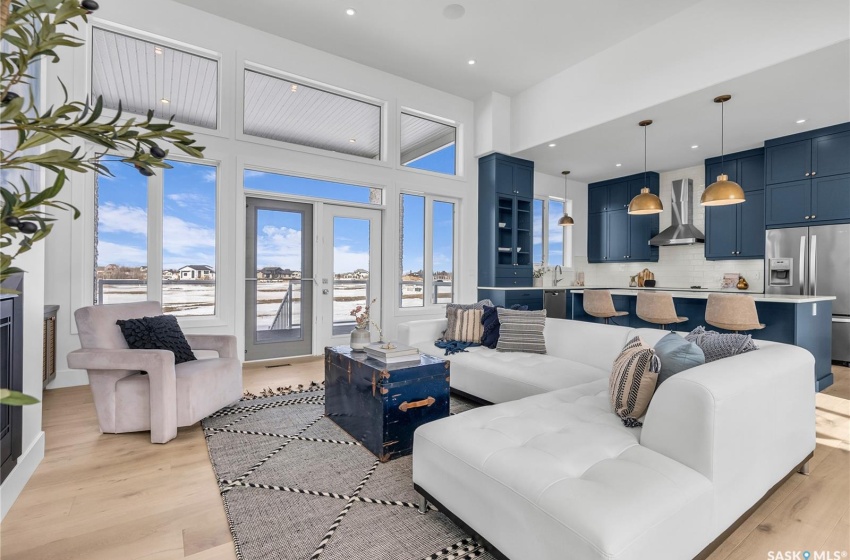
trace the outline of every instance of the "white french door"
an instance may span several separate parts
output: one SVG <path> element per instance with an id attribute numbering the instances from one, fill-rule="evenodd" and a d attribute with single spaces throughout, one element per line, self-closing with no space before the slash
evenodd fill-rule
<path id="1" fill-rule="evenodd" d="M 324 203 L 322 207 L 318 240 L 317 262 L 318 300 L 316 307 L 319 311 L 317 329 L 320 347 L 348 344 L 355 321 L 350 311 L 359 305 L 371 305 L 370 314 L 373 320 L 381 326 L 381 285 L 382 271 L 381 238 L 381 211 L 376 209 L 344 206 Z M 370 326 L 373 340 L 379 340 L 376 327 Z"/>

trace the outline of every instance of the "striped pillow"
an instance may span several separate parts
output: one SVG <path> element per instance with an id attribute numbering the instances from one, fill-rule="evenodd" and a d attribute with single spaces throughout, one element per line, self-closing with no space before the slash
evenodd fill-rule
<path id="1" fill-rule="evenodd" d="M 523 352 L 543 354 L 547 353 L 543 331 L 545 326 L 546 314 L 545 310 L 537 311 L 520 311 L 498 308 L 497 310 L 500 327 L 499 339 L 496 347 L 497 351 L 506 352 Z"/>
<path id="2" fill-rule="evenodd" d="M 446 309 L 447 327 L 443 334 L 442 340 L 454 340 L 451 334 L 457 332 L 457 327 L 456 322 L 458 317 L 457 312 L 459 310 L 463 310 L 474 309 L 483 310 L 484 306 L 493 306 L 492 300 L 485 299 L 473 304 L 458 304 L 450 303 L 446 305 Z"/>
<path id="3" fill-rule="evenodd" d="M 642 424 L 637 419 L 645 414 L 655 389 L 660 368 L 660 360 L 652 348 L 645 344 L 640 337 L 635 337 L 628 342 L 620 354 L 615 360 L 609 382 L 609 393 L 615 413 L 621 418 L 627 427 L 638 427 Z"/>
<path id="4" fill-rule="evenodd" d="M 483 332 L 482 315 L 483 311 L 479 309 L 457 309 L 455 312 L 454 331 L 445 333 L 445 339 L 448 340 L 480 344 L 481 338 Z"/>

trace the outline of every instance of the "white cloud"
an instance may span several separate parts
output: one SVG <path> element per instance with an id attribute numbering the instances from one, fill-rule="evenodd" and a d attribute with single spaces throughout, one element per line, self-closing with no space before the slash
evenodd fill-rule
<path id="1" fill-rule="evenodd" d="M 263 172 L 249 169 L 245 169 L 244 172 L 244 178 L 250 178 L 259 177 L 265 175 L 265 173 Z"/>
<path id="2" fill-rule="evenodd" d="M 166 199 L 170 200 L 182 208 L 191 207 L 197 208 L 202 205 L 205 208 L 209 208 L 210 197 L 194 193 L 185 192 L 183 193 L 175 193 L 166 195 Z"/>
<path id="3" fill-rule="evenodd" d="M 217 180 L 216 179 L 217 174 L 215 169 L 212 169 L 205 171 L 202 176 L 202 179 L 206 182 L 213 183 Z"/>
<path id="4" fill-rule="evenodd" d="M 141 266 L 147 264 L 147 251 L 142 248 L 100 240 L 99 239 L 97 247 L 98 250 L 97 261 L 98 266 L 105 266 L 109 264 L 115 264 L 125 266 Z"/>
<path id="5" fill-rule="evenodd" d="M 369 252 L 352 252 L 350 246 L 340 246 L 334 248 L 334 273 L 339 273 L 352 272 L 357 269 L 369 269 Z"/>
<path id="6" fill-rule="evenodd" d="M 301 231 L 292 228 L 269 226 L 265 226 L 257 240 L 257 267 L 276 266 L 300 271 L 302 264 Z"/>
<path id="7" fill-rule="evenodd" d="M 98 231 L 102 233 L 125 233 L 139 235 L 147 235 L 147 217 L 146 210 L 139 207 L 123 205 L 119 206 L 112 203 L 106 203 L 98 209 Z"/>

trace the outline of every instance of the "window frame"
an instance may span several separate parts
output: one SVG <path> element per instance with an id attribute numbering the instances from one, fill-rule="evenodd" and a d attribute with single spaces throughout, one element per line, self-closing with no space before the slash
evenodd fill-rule
<path id="1" fill-rule="evenodd" d="M 147 260 L 148 276 L 146 281 L 148 301 L 162 301 L 163 231 L 164 223 L 165 169 L 157 169 L 153 176 L 147 177 Z M 222 318 L 222 278 L 219 272 L 222 261 L 222 182 L 221 177 L 222 161 L 204 158 L 199 159 L 183 155 L 169 154 L 165 161 L 203 165 L 216 168 L 215 193 L 215 261 L 214 265 L 216 273 L 215 284 L 214 313 L 207 315 L 190 315 L 176 316 L 178 323 L 187 327 L 221 326 L 226 324 Z M 94 278 L 97 266 L 96 257 L 96 247 L 98 236 L 92 235 L 90 239 L 92 257 L 89 276 L 93 284 L 88 301 L 94 305 L 94 292 L 97 288 Z M 98 201 L 96 194 L 92 199 L 91 207 L 96 208 Z M 93 233 L 97 232 L 98 225 L 96 220 L 93 224 Z M 104 157 L 123 155 L 110 152 Z M 160 270 L 159 274 L 151 275 L 150 270 Z M 92 189 L 94 194 L 94 175 L 93 173 Z"/>
<path id="2" fill-rule="evenodd" d="M 404 106 L 400 106 L 396 113 L 397 128 L 396 141 L 396 149 L 397 153 L 394 160 L 394 163 L 398 169 L 408 172 L 422 174 L 433 177 L 446 178 L 456 180 L 464 180 L 463 157 L 461 146 L 463 129 L 461 123 L 454 120 L 442 117 L 422 111 L 417 110 Z M 401 126 L 402 114 L 424 119 L 437 123 L 453 127 L 455 130 L 455 173 L 451 174 L 443 173 L 411 167 L 401 163 L 401 154 L 402 133 Z"/>
<path id="3" fill-rule="evenodd" d="M 549 264 L 549 232 L 550 226 L 548 222 L 549 218 L 549 205 L 550 201 L 556 201 L 564 204 L 568 213 L 572 216 L 573 200 L 555 196 L 535 196 L 534 201 L 542 201 L 542 212 L 541 216 L 542 220 L 542 262 L 532 262 L 533 268 L 545 268 L 559 266 L 556 264 Z M 563 231 L 563 245 L 562 262 L 559 264 L 564 268 L 571 269 L 573 265 L 573 232 L 571 227 L 562 227 Z"/>
<path id="4" fill-rule="evenodd" d="M 238 181 L 242 191 L 247 196 L 255 196 L 263 198 L 273 198 L 314 203 L 319 202 L 342 205 L 378 209 L 386 208 L 387 190 L 386 185 L 360 181 L 354 182 L 333 176 L 325 176 L 301 172 L 295 170 L 273 167 L 266 165 L 240 161 Z M 316 181 L 336 183 L 343 185 L 358 187 L 380 191 L 381 203 L 365 203 L 314 196 L 308 196 L 246 187 L 244 179 L 246 171 L 255 171 L 263 173 Z"/>
<path id="5" fill-rule="evenodd" d="M 389 103 L 384 100 L 312 79 L 249 60 L 243 59 L 237 64 L 236 93 L 235 104 L 237 108 L 234 121 L 235 125 L 234 136 L 236 140 L 244 142 L 277 148 L 282 148 L 319 156 L 339 159 L 362 164 L 392 167 L 392 163 L 388 159 L 389 140 L 388 113 Z M 244 130 L 245 102 L 245 79 L 246 71 L 251 71 L 293 82 L 374 105 L 380 108 L 381 121 L 380 126 L 380 159 L 370 159 L 354 155 L 246 134 Z"/>
<path id="6" fill-rule="evenodd" d="M 396 295 L 395 307 L 396 314 L 403 315 L 433 314 L 434 310 L 445 310 L 446 303 L 432 303 L 430 295 L 434 288 L 433 271 L 433 205 L 434 201 L 453 204 L 452 269 L 452 303 L 456 301 L 460 290 L 457 270 L 460 230 L 458 218 L 461 214 L 462 200 L 448 196 L 430 194 L 412 189 L 400 188 L 397 196 L 398 212 L 397 216 L 401 216 L 401 209 L 404 195 L 423 197 L 425 202 L 424 223 L 423 288 L 423 306 L 402 307 L 402 294 L 401 285 L 403 273 L 400 264 L 403 259 L 403 246 L 401 242 L 402 229 L 403 225 L 401 219 L 398 220 L 398 229 L 395 238 L 398 247 L 399 265 L 395 270 L 396 279 L 393 289 Z"/>
<path id="7" fill-rule="evenodd" d="M 225 104 L 223 82 L 222 78 L 224 66 L 222 53 L 124 25 L 94 17 L 90 19 L 90 25 L 86 26 L 86 40 L 84 49 L 80 49 L 80 55 L 84 57 L 84 68 L 86 73 L 84 84 L 85 95 L 91 95 L 93 84 L 93 73 L 94 47 L 93 34 L 95 28 L 105 31 L 122 35 L 142 41 L 154 43 L 170 49 L 183 51 L 185 53 L 213 60 L 217 63 L 216 106 L 216 128 L 209 128 L 175 121 L 176 128 L 188 131 L 196 135 L 207 135 L 228 139 L 231 135 L 226 124 L 231 121 L 224 118 L 223 108 Z M 116 116 L 116 110 L 104 107 L 102 112 L 103 118 L 110 118 Z M 127 116 L 145 118 L 144 114 L 133 113 L 122 107 L 122 114 Z M 155 117 L 161 122 L 166 120 Z"/>

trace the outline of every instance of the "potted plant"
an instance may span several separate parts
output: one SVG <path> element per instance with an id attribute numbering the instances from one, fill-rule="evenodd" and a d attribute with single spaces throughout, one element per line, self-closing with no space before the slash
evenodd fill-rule
<path id="1" fill-rule="evenodd" d="M 545 266 L 541 266 L 534 269 L 532 274 L 533 280 L 533 286 L 543 286 L 543 277 L 549 269 Z"/>
<path id="2" fill-rule="evenodd" d="M 375 323 L 370 320 L 370 306 L 378 300 L 374 298 L 369 305 L 364 306 L 358 305 L 350 311 L 350 315 L 355 318 L 355 328 L 351 331 L 350 342 L 350 346 L 353 351 L 363 351 L 366 346 L 371 343 L 371 334 L 369 331 L 369 325 Z"/>

